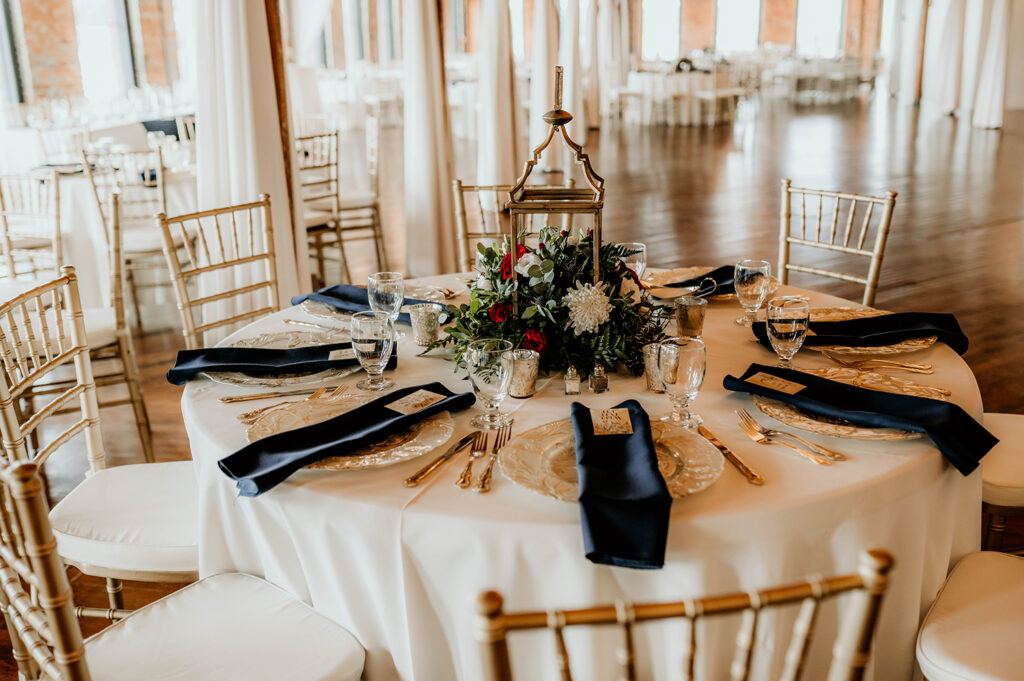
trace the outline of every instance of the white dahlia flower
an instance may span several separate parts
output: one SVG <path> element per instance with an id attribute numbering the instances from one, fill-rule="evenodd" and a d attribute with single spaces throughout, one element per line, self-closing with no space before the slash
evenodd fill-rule
<path id="1" fill-rule="evenodd" d="M 583 284 L 577 281 L 575 289 L 570 289 L 563 299 L 563 303 L 569 310 L 569 319 L 574 333 L 596 332 L 601 325 L 609 320 L 612 305 L 602 287 L 591 284 Z"/>

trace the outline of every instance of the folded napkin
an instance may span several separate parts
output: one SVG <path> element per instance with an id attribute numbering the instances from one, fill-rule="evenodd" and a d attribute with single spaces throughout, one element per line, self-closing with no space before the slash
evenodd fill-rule
<path id="1" fill-rule="evenodd" d="M 202 371 L 229 371 L 249 374 L 302 373 L 311 373 L 332 369 L 358 365 L 350 342 L 284 349 L 220 347 L 178 351 L 175 364 L 166 374 L 167 380 L 174 385 L 182 385 Z M 387 368 L 394 369 L 397 365 L 397 346 L 393 346 Z M 340 357 L 331 360 L 331 354 L 339 350 Z"/>
<path id="2" fill-rule="evenodd" d="M 570 408 L 575 435 L 580 509 L 586 557 L 592 562 L 630 568 L 657 569 L 663 566 L 672 497 L 659 470 L 648 416 L 637 400 L 627 400 L 614 408 L 628 410 L 632 434 L 595 435 L 591 409 L 575 401 Z"/>
<path id="3" fill-rule="evenodd" d="M 959 406 L 938 400 L 866 389 L 818 377 L 795 370 L 752 364 L 740 378 L 726 376 L 723 383 L 728 390 L 752 393 L 785 402 L 811 414 L 841 419 L 866 427 L 889 427 L 927 433 L 945 457 L 964 475 L 971 474 L 981 459 L 998 441 Z"/>
<path id="4" fill-rule="evenodd" d="M 322 288 L 314 293 L 296 296 L 291 299 L 291 305 L 298 305 L 305 300 L 314 300 L 331 306 L 339 310 L 353 313 L 370 310 L 367 288 L 344 284 L 340 284 Z M 433 302 L 429 301 L 414 299 L 406 297 L 402 305 Z M 397 320 L 406 323 L 411 323 L 409 313 L 399 313 Z"/>
<path id="5" fill-rule="evenodd" d="M 810 346 L 835 345 L 841 346 L 864 347 L 889 345 L 910 339 L 934 336 L 961 355 L 968 349 L 968 341 L 954 315 L 946 313 L 897 313 L 840 321 L 812 321 L 809 326 L 810 331 L 803 345 Z M 764 321 L 753 324 L 753 333 L 766 348 L 771 348 Z"/>
<path id="6" fill-rule="evenodd" d="M 218 462 L 220 469 L 229 477 L 235 480 L 241 496 L 257 496 L 277 485 L 303 466 L 329 457 L 346 455 L 387 438 L 434 414 L 444 411 L 458 411 L 473 405 L 475 398 L 471 392 L 455 394 L 440 383 L 435 382 L 396 390 L 368 403 L 320 423 L 276 434 L 249 444 Z M 395 404 L 410 395 L 410 400 Z"/>
<path id="7" fill-rule="evenodd" d="M 735 265 L 726 265 L 718 268 L 708 273 L 679 282 L 667 284 L 664 286 L 676 288 L 686 288 L 696 286 L 700 287 L 690 295 L 699 297 L 711 294 L 716 295 L 735 293 L 734 278 Z M 709 278 L 716 282 L 717 286 L 712 286 L 706 283 L 702 284 L 702 281 Z"/>

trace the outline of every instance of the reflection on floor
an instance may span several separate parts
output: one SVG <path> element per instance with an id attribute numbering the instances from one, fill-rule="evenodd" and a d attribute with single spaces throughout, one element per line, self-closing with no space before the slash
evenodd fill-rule
<path id="1" fill-rule="evenodd" d="M 780 178 L 789 177 L 798 185 L 865 193 L 900 192 L 876 305 L 895 311 L 923 310 L 955 312 L 972 342 L 966 358 L 977 376 L 987 410 L 1024 413 L 1024 364 L 1020 360 L 1019 339 L 1024 333 L 1024 266 L 1024 196 L 1019 189 L 1024 166 L 1024 112 L 1010 112 L 1004 131 L 973 130 L 950 117 L 932 117 L 887 101 L 865 102 L 833 107 L 793 108 L 789 105 L 746 105 L 735 127 L 710 129 L 610 128 L 592 134 L 586 145 L 609 187 L 604 218 L 606 239 L 646 241 L 652 267 L 726 263 L 745 257 L 775 258 Z M 188 460 L 189 451 L 178 405 L 181 391 L 162 378 L 182 342 L 177 332 L 149 332 L 136 339 L 158 460 Z M 388 129 L 385 136 L 383 162 L 383 212 L 391 263 L 403 263 L 406 246 L 402 202 L 401 130 Z M 128 406 L 102 412 L 109 465 L 142 461 Z M 47 466 L 52 497 L 59 499 L 81 478 L 85 469 L 84 454 L 72 446 Z M 104 607 L 106 599 L 102 581 L 71 571 L 77 603 Z M 175 586 L 128 583 L 125 590 L 128 606 L 137 607 L 173 590 Z M 460 141 L 457 158 L 458 177 L 473 178 L 475 149 Z M 0 681 L 17 678 L 5 631 L 0 637 Z M 854 289 L 810 279 L 796 282 L 848 297 L 857 297 Z M 357 280 L 372 270 L 368 251 L 349 257 Z M 1012 525 L 1008 543 L 1024 544 L 1024 522 Z M 86 621 L 87 635 L 103 628 L 99 621 Z M 344 145 L 355 154 L 361 142 L 354 136 Z"/>

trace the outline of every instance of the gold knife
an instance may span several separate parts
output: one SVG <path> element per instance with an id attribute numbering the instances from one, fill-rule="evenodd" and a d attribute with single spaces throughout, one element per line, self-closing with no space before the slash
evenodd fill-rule
<path id="1" fill-rule="evenodd" d="M 725 457 L 739 472 L 745 476 L 750 484 L 757 485 L 763 485 L 764 481 L 763 477 L 751 468 L 739 458 L 729 449 L 712 433 L 701 424 L 698 428 L 698 432 L 721 452 Z"/>
<path id="2" fill-rule="evenodd" d="M 470 444 L 477 432 L 475 431 L 467 435 L 453 445 L 448 450 L 426 466 L 404 480 L 405 487 L 413 487 L 417 485 L 424 479 L 445 462 L 461 450 Z"/>

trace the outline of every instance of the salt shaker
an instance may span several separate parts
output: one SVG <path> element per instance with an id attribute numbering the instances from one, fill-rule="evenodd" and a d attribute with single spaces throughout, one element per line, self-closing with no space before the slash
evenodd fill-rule
<path id="1" fill-rule="evenodd" d="M 565 383 L 565 395 L 576 395 L 580 394 L 580 377 L 574 366 L 570 365 L 565 373 L 564 379 Z"/>
<path id="2" fill-rule="evenodd" d="M 597 363 L 590 375 L 589 384 L 590 390 L 595 393 L 602 393 L 608 390 L 608 380 L 603 365 Z"/>

